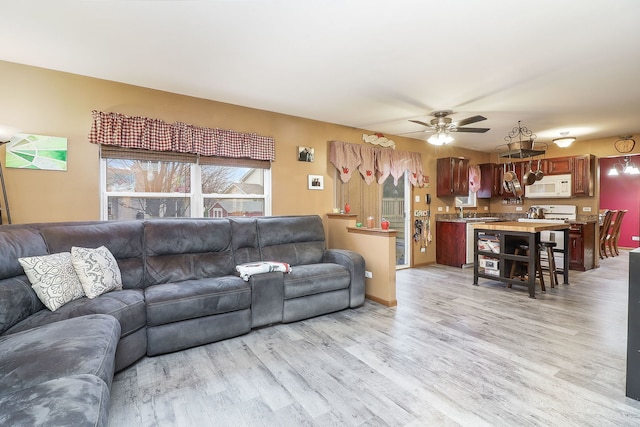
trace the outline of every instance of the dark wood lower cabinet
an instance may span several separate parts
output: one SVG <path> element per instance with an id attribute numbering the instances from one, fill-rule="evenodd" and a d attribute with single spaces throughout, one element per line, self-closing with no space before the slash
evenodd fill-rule
<path id="1" fill-rule="evenodd" d="M 587 222 L 585 223 L 577 223 L 571 224 L 569 231 L 569 269 L 572 270 L 584 271 L 595 268 L 595 222 Z"/>
<path id="2" fill-rule="evenodd" d="M 466 262 L 466 223 L 462 222 L 456 222 L 436 221 L 436 263 L 457 267 L 462 267 Z"/>

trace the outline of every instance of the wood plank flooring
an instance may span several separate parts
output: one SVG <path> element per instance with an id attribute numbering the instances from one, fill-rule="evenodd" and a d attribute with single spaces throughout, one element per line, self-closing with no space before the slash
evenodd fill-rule
<path id="1" fill-rule="evenodd" d="M 508 289 L 501 283 L 480 278 L 478 287 L 472 285 L 474 271 L 437 265 L 397 271 L 397 307 L 390 308 L 368 301 L 362 307 L 291 324 L 270 326 L 240 337 L 163 356 L 145 358 L 113 378 L 109 426 L 584 426 L 640 426 L 640 402 L 625 397 L 628 270 L 628 251 L 623 251 L 619 257 L 602 260 L 600 269 L 583 272 L 570 272 L 570 285 L 538 292 L 537 299 L 529 299 L 525 286 Z"/>

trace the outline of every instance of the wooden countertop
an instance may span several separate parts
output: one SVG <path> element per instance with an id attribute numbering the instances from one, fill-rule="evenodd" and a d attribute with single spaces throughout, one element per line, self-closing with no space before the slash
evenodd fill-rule
<path id="1" fill-rule="evenodd" d="M 541 222 L 519 222 L 513 221 L 511 222 L 500 222 L 488 223 L 474 224 L 474 228 L 490 230 L 504 231 L 525 232 L 534 233 L 542 231 L 547 231 L 564 230 L 570 228 L 570 224 L 566 223 L 557 224 L 553 224 Z"/>

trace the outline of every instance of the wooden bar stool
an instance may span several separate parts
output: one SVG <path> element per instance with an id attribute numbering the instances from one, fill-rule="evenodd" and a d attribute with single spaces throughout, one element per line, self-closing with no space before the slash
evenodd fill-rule
<path id="1" fill-rule="evenodd" d="M 519 275 L 521 280 L 525 280 L 526 273 L 523 273 L 525 266 L 528 267 L 528 262 L 522 261 L 513 261 L 510 274 L 510 278 L 514 278 L 516 275 L 516 268 L 520 268 L 520 273 Z M 541 291 L 546 293 L 546 288 L 544 283 L 544 279 L 542 273 L 539 257 L 539 254 L 536 258 L 536 266 L 535 268 L 536 276 L 540 281 Z M 518 245 L 514 251 L 514 255 L 518 255 L 522 254 L 529 255 L 529 249 L 528 245 Z M 508 287 L 511 288 L 511 284 L 509 282 Z"/>
<path id="2" fill-rule="evenodd" d="M 555 259 L 554 254 L 554 249 L 557 245 L 557 243 L 552 241 L 540 241 L 540 251 L 546 251 L 548 261 L 548 265 L 547 269 L 549 272 L 549 276 L 552 289 L 559 283 L 558 282 Z"/>

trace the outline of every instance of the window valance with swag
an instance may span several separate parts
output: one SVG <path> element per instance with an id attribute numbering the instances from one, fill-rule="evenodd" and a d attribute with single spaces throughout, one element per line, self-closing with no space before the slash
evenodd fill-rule
<path id="1" fill-rule="evenodd" d="M 364 180 L 369 185 L 376 180 L 381 185 L 391 175 L 394 179 L 394 184 L 398 185 L 398 179 L 408 170 L 408 178 L 412 185 L 422 187 L 425 183 L 423 172 L 421 153 L 399 151 L 388 148 L 382 148 L 359 144 L 355 144 L 338 141 L 330 141 L 330 161 L 339 170 L 341 182 L 345 183 L 349 181 L 356 170 L 360 172 Z"/>
<path id="2" fill-rule="evenodd" d="M 139 117 L 132 117 L 113 112 L 109 113 L 92 110 L 93 122 L 88 140 L 93 144 L 113 145 L 125 148 L 140 149 L 160 152 L 167 151 L 179 153 L 187 153 L 228 158 L 245 158 L 264 161 L 275 161 L 275 145 L 274 138 L 258 135 L 254 133 L 246 133 L 216 128 L 208 128 L 196 126 L 180 122 L 168 123 L 158 119 Z"/>

